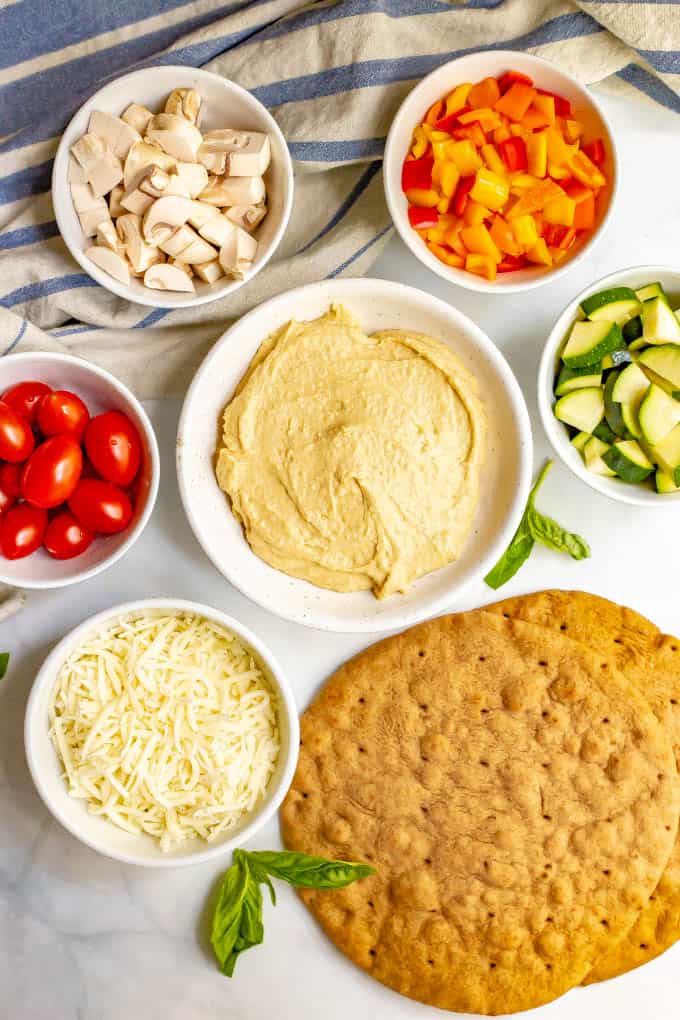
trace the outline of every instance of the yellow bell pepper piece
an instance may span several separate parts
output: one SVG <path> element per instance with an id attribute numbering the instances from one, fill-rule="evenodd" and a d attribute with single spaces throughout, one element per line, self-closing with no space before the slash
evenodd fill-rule
<path id="1" fill-rule="evenodd" d="M 473 200 L 467 201 L 463 215 L 463 219 L 466 226 L 474 226 L 483 223 L 486 219 L 491 218 L 492 214 L 488 208 Z"/>
<path id="2" fill-rule="evenodd" d="M 496 145 L 500 144 L 504 141 L 511 137 L 509 127 L 507 124 L 503 123 L 500 127 L 496 128 L 493 133 L 493 140 Z"/>
<path id="3" fill-rule="evenodd" d="M 447 248 L 437 243 L 429 242 L 428 247 L 441 261 L 450 266 L 457 268 L 463 268 L 464 264 L 464 259 L 459 255 L 451 251 Z"/>
<path id="4" fill-rule="evenodd" d="M 554 125 L 556 120 L 555 111 L 555 102 L 554 97 L 537 93 L 533 101 L 532 106 L 543 114 L 544 114 L 550 125 Z"/>
<path id="5" fill-rule="evenodd" d="M 512 123 L 509 127 L 510 135 L 513 136 L 520 137 L 526 140 L 530 134 L 522 125 Z"/>
<path id="6" fill-rule="evenodd" d="M 521 255 L 521 250 L 508 223 L 500 216 L 496 215 L 491 225 L 490 232 L 492 239 L 501 252 L 515 257 Z"/>
<path id="7" fill-rule="evenodd" d="M 426 240 L 429 241 L 440 243 L 445 240 L 446 228 L 439 223 L 436 226 L 428 228 L 424 231 Z"/>
<path id="8" fill-rule="evenodd" d="M 552 178 L 557 181 L 568 179 L 572 175 L 566 166 L 561 166 L 548 161 L 548 175 Z"/>
<path id="9" fill-rule="evenodd" d="M 569 158 L 572 154 L 573 150 L 565 141 L 561 133 L 557 127 L 553 126 L 546 129 L 547 140 L 548 160 L 552 163 L 563 166 L 567 164 Z"/>
<path id="10" fill-rule="evenodd" d="M 445 142 L 450 140 L 450 136 L 447 132 L 436 129 L 425 123 L 421 125 L 425 134 L 429 141 L 433 143 L 438 142 Z"/>
<path id="11" fill-rule="evenodd" d="M 567 142 L 572 143 L 576 142 L 582 135 L 584 130 L 584 126 L 580 121 L 569 119 L 564 121 L 563 131 Z"/>
<path id="12" fill-rule="evenodd" d="M 532 247 L 538 241 L 538 232 L 534 218 L 530 214 L 525 214 L 516 217 L 510 220 L 509 224 L 515 239 L 522 249 L 527 249 Z"/>
<path id="13" fill-rule="evenodd" d="M 442 196 L 436 206 L 438 213 L 444 213 L 448 212 L 450 202 L 450 198 L 446 196 Z"/>
<path id="14" fill-rule="evenodd" d="M 492 238 L 487 228 L 484 224 L 480 224 L 463 228 L 460 233 L 461 239 L 469 252 L 477 254 L 490 256 L 496 263 L 500 262 L 502 258 L 501 253 Z"/>
<path id="15" fill-rule="evenodd" d="M 441 197 L 437 191 L 433 189 L 427 189 L 413 188 L 405 192 L 406 198 L 411 205 L 433 208 L 437 205 Z"/>
<path id="16" fill-rule="evenodd" d="M 414 129 L 413 135 L 413 139 L 411 148 L 411 152 L 416 159 L 423 157 L 428 147 L 428 138 L 421 124 Z"/>
<path id="17" fill-rule="evenodd" d="M 466 125 L 478 122 L 484 131 L 488 132 L 500 126 L 501 122 L 500 117 L 496 112 L 491 109 L 486 107 L 473 109 L 459 116 L 458 120 L 462 125 Z"/>
<path id="18" fill-rule="evenodd" d="M 455 88 L 452 92 L 448 94 L 445 100 L 445 117 L 456 113 L 467 105 L 468 96 L 472 88 L 472 83 L 463 83 Z"/>
<path id="19" fill-rule="evenodd" d="M 471 253 L 467 257 L 465 261 L 465 267 L 466 271 L 479 275 L 486 278 L 491 281 L 496 280 L 497 270 L 497 264 L 491 256 Z"/>
<path id="20" fill-rule="evenodd" d="M 536 177 L 545 178 L 547 171 L 547 162 L 548 140 L 546 131 L 533 133 L 526 139 L 527 165 L 528 172 Z"/>
<path id="21" fill-rule="evenodd" d="M 553 261 L 544 239 L 539 237 L 534 246 L 526 251 L 526 256 L 529 261 L 542 265 L 551 266 Z"/>
<path id="22" fill-rule="evenodd" d="M 482 165 L 482 161 L 475 147 L 469 139 L 448 142 L 446 148 L 446 158 L 455 164 L 461 176 L 469 176 L 475 173 Z"/>
<path id="23" fill-rule="evenodd" d="M 550 178 L 546 178 L 525 192 L 518 200 L 507 215 L 513 217 L 538 211 L 544 208 L 546 203 L 560 197 L 565 194 L 558 184 Z"/>
<path id="24" fill-rule="evenodd" d="M 493 107 L 500 97 L 500 88 L 497 79 L 492 77 L 487 77 L 473 86 L 467 97 L 467 104 L 472 109 Z"/>
<path id="25" fill-rule="evenodd" d="M 573 176 L 580 182 L 591 188 L 598 188 L 604 186 L 606 179 L 599 169 L 589 158 L 586 154 L 579 150 L 572 153 L 571 158 L 567 161 L 567 165 Z"/>
<path id="26" fill-rule="evenodd" d="M 543 214 L 547 223 L 570 227 L 573 223 L 575 210 L 575 202 L 569 197 L 565 195 L 563 198 L 558 198 L 546 204 L 543 210 Z"/>
<path id="27" fill-rule="evenodd" d="M 487 168 L 481 167 L 477 172 L 474 184 L 470 192 L 470 197 L 488 209 L 495 210 L 501 209 L 508 200 L 509 192 L 509 184 L 507 178 L 494 173 Z"/>
<path id="28" fill-rule="evenodd" d="M 493 172 L 503 177 L 506 172 L 506 167 L 496 147 L 492 143 L 487 143 L 481 149 L 481 155 L 487 167 Z"/>
<path id="29" fill-rule="evenodd" d="M 437 186 L 442 195 L 450 199 L 455 192 L 460 178 L 460 172 L 454 163 L 448 160 L 440 160 L 436 159 L 434 164 L 432 176 L 433 184 Z"/>
<path id="30" fill-rule="evenodd" d="M 459 222 L 450 226 L 446 232 L 444 240 L 446 244 L 462 257 L 465 258 L 467 254 L 467 250 L 461 239 L 460 234 L 462 227 Z"/>
<path id="31" fill-rule="evenodd" d="M 511 175 L 510 182 L 510 188 L 511 194 L 517 195 L 521 195 L 531 188 L 540 183 L 540 178 L 533 176 L 532 174 L 521 171 Z"/>

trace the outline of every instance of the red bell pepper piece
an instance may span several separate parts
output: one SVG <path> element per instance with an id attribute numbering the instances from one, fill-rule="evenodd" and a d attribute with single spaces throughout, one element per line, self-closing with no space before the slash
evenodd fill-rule
<path id="1" fill-rule="evenodd" d="M 513 272 L 523 268 L 528 264 L 526 259 L 523 255 L 517 256 L 512 256 L 508 254 L 504 254 L 503 259 L 497 266 L 497 273 Z"/>
<path id="2" fill-rule="evenodd" d="M 435 130 L 451 133 L 452 129 L 457 126 L 458 113 L 452 113 L 436 121 L 434 125 Z"/>
<path id="3" fill-rule="evenodd" d="M 499 87 L 502 94 L 504 94 L 514 83 L 521 83 L 529 86 L 533 86 L 533 80 L 529 77 L 520 72 L 510 70 L 501 76 L 499 80 Z"/>
<path id="4" fill-rule="evenodd" d="M 518 136 L 512 136 L 499 144 L 499 148 L 503 159 L 510 171 L 526 170 L 527 166 L 527 159 L 526 146 L 524 140 Z"/>
<path id="5" fill-rule="evenodd" d="M 596 166 L 601 167 L 605 161 L 606 155 L 604 144 L 601 138 L 597 138 L 591 142 L 583 146 L 582 145 L 582 150 Z"/>
<path id="6" fill-rule="evenodd" d="M 432 208 L 416 206 L 410 206 L 408 210 L 409 221 L 412 227 L 416 229 L 425 229 L 437 226 L 439 217 L 436 209 Z"/>
<path id="7" fill-rule="evenodd" d="M 571 117 L 571 103 L 565 98 L 548 90 L 536 89 L 539 94 L 553 97 L 555 104 L 555 112 L 557 116 L 569 118 Z"/>
<path id="8" fill-rule="evenodd" d="M 543 235 L 543 238 L 548 246 L 559 247 L 564 239 L 570 228 L 562 225 L 552 224 L 546 224 Z"/>
<path id="9" fill-rule="evenodd" d="M 432 186 L 432 175 L 434 160 L 432 157 L 425 157 L 415 160 L 408 160 L 404 162 L 402 170 L 402 190 L 407 191 L 413 189 L 420 189 L 429 190 Z"/>
<path id="10" fill-rule="evenodd" d="M 468 196 L 470 191 L 474 185 L 475 179 L 475 175 L 470 175 L 461 178 L 457 186 L 457 188 L 449 208 L 452 211 L 458 216 L 462 216 L 468 201 Z"/>

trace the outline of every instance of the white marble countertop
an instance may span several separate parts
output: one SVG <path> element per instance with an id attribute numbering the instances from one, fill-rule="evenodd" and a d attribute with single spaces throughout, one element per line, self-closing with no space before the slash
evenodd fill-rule
<path id="1" fill-rule="evenodd" d="M 279 890 L 279 907 L 265 906 L 265 944 L 241 957 L 233 981 L 220 976 L 204 943 L 202 909 L 221 865 L 157 872 L 119 865 L 83 847 L 48 816 L 31 783 L 24 757 L 22 733 L 24 708 L 33 677 L 50 647 L 68 630 L 94 612 L 130 598 L 170 594 L 213 604 L 236 616 L 263 635 L 287 669 L 301 709 L 336 665 L 371 641 L 362 636 L 322 634 L 278 620 L 244 599 L 219 576 L 194 540 L 180 507 L 174 469 L 174 436 L 180 404 L 168 401 L 150 405 L 162 453 L 162 481 L 158 503 L 147 531 L 131 553 L 103 575 L 74 588 L 30 595 L 25 610 L 0 626 L 0 647 L 12 651 L 11 669 L 0 687 L 0 1020 L 317 1020 L 428 1019 L 436 1012 L 383 989 L 335 952 L 287 886 Z M 372 274 L 421 287 L 446 299 L 474 318 L 499 343 L 524 388 L 535 427 L 537 464 L 549 453 L 536 413 L 535 376 L 542 343 L 559 311 L 587 283 L 617 269 L 641 263 L 679 264 L 680 192 L 677 183 L 680 147 L 677 117 L 656 107 L 605 98 L 619 142 L 623 173 L 619 202 L 611 227 L 588 261 L 557 282 L 523 295 L 493 298 L 451 287 L 420 266 L 394 239 Z M 589 490 L 559 465 L 541 493 L 540 506 L 591 540 L 593 559 L 579 565 L 540 548 L 503 594 L 549 587 L 580 587 L 631 604 L 666 629 L 680 634 L 678 511 L 646 511 L 613 503 Z M 676 1017 L 680 946 L 647 966 L 612 982 L 575 991 L 533 1015 L 558 1020 L 631 1020 L 642 1017 L 664 1020 Z M 276 847 L 279 833 L 275 821 L 261 835 L 256 846 Z M 467 596 L 465 607 L 492 600 L 482 583 Z"/>

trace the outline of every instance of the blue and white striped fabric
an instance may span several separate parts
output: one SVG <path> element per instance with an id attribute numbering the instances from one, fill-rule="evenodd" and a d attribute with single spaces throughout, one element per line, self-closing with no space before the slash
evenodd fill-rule
<path id="1" fill-rule="evenodd" d="M 232 318 L 275 293 L 319 278 L 365 273 L 389 235 L 390 223 L 382 194 L 380 160 L 386 132 L 397 106 L 421 76 L 455 55 L 490 47 L 527 50 L 553 60 L 587 83 L 602 83 L 680 111 L 680 2 L 617 0 L 325 0 L 304 4 L 296 0 L 117 0 L 109 5 L 93 0 L 0 0 L 0 351 L 42 348 L 72 351 L 107 366 L 144 396 L 180 392 L 210 344 Z M 95 284 L 69 256 L 57 233 L 49 192 L 51 164 L 61 130 L 78 106 L 106 81 L 129 70 L 163 63 L 204 66 L 245 86 L 272 110 L 287 137 L 297 170 L 295 207 L 288 233 L 275 261 L 234 296 L 196 309 L 152 311 L 119 300 Z"/>

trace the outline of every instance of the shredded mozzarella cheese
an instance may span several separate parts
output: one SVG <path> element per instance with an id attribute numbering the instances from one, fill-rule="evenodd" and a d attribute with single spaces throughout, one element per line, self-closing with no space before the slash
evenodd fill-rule
<path id="1" fill-rule="evenodd" d="M 211 620 L 193 614 L 151 611 L 129 614 L 93 634 L 74 651 L 59 672 L 50 704 L 50 735 L 62 763 L 71 796 L 86 800 L 91 813 L 102 815 L 130 833 L 150 833 L 165 853 L 184 840 L 199 837 L 210 841 L 234 826 L 262 801 L 277 762 L 280 746 L 276 696 L 259 665 L 237 636 Z"/>

